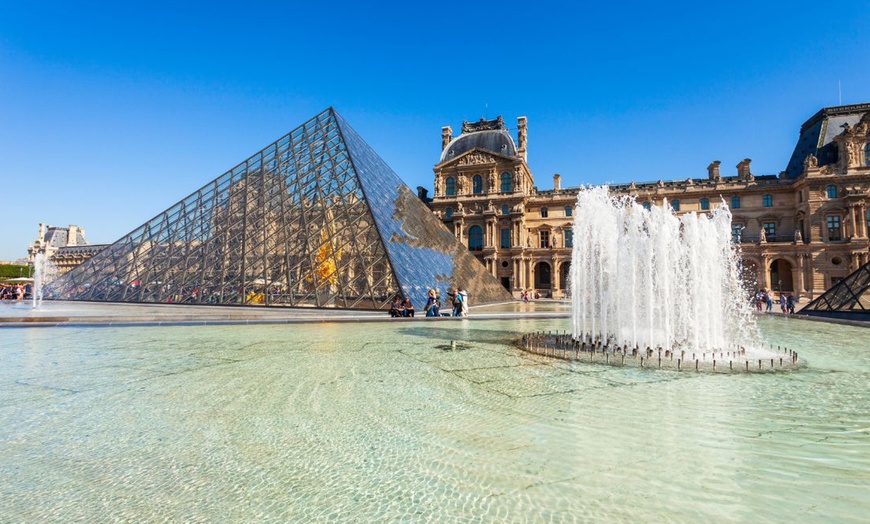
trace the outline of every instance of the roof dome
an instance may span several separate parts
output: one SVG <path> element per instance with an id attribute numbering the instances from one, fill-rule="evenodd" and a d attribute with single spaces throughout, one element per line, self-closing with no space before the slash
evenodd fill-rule
<path id="1" fill-rule="evenodd" d="M 481 149 L 506 156 L 516 156 L 516 146 L 510 134 L 507 130 L 485 130 L 462 134 L 449 142 L 442 152 L 440 162 L 448 161 L 476 148 Z"/>

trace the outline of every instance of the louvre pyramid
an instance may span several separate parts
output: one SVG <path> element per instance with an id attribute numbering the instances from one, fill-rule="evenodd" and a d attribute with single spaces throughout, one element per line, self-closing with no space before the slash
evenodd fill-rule
<path id="1" fill-rule="evenodd" d="M 429 288 L 437 289 L 445 299 L 449 287 L 467 288 L 472 302 L 483 303 L 510 300 L 510 295 L 383 161 L 331 107 L 112 244 L 108 248 L 51 284 L 50 296 L 54 299 L 123 302 L 211 304 L 386 309 L 395 295 L 408 296 L 420 311 Z"/>
<path id="2" fill-rule="evenodd" d="M 802 309 L 800 313 L 815 316 L 870 321 L 870 264 L 868 262 L 833 286 Z"/>

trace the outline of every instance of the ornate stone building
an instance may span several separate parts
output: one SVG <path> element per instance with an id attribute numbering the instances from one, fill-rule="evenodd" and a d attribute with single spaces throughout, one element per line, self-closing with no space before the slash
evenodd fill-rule
<path id="1" fill-rule="evenodd" d="M 68 228 L 57 227 L 40 223 L 38 237 L 28 248 L 28 263 L 33 264 L 35 258 L 38 253 L 42 253 L 58 268 L 58 274 L 63 274 L 98 253 L 107 246 L 88 244 L 85 238 L 85 229 L 71 224 Z"/>
<path id="2" fill-rule="evenodd" d="M 786 169 L 778 175 L 754 176 L 749 158 L 737 163 L 735 176 L 722 176 L 718 160 L 707 166 L 707 176 L 676 181 L 638 182 L 610 186 L 613 193 L 630 195 L 646 206 L 669 204 L 677 213 L 703 213 L 726 203 L 732 210 L 734 241 L 739 243 L 748 277 L 759 286 L 812 299 L 870 259 L 870 212 L 867 203 L 870 197 L 870 103 L 821 109 L 802 126 L 797 145 Z M 516 297 L 524 290 L 534 289 L 543 296 L 565 297 L 573 241 L 572 214 L 578 188 L 561 188 L 560 175 L 553 175 L 553 189 L 539 191 L 527 162 L 527 118 L 518 118 L 516 143 L 501 119 L 463 124 L 461 135 L 454 137 L 450 126 L 442 129 L 442 155 L 435 167 L 435 191 L 430 207 Z"/>

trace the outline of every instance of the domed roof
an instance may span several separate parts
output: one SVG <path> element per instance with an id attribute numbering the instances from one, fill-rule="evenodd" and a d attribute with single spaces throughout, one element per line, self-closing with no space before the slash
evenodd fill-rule
<path id="1" fill-rule="evenodd" d="M 444 149 L 441 156 L 440 162 L 448 161 L 476 148 L 481 149 L 506 156 L 516 156 L 517 153 L 515 144 L 508 130 L 487 130 L 464 133 L 452 140 Z"/>

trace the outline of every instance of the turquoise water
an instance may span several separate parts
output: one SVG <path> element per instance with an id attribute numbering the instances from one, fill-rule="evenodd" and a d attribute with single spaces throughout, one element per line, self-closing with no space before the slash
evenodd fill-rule
<path id="1" fill-rule="evenodd" d="M 0 521 L 173 522 L 526 522 L 629 521 L 860 522 L 870 514 L 870 330 L 783 318 L 763 318 L 760 324 L 767 341 L 797 349 L 810 365 L 806 371 L 759 375 L 712 375 L 617 368 L 549 360 L 524 354 L 510 345 L 523 331 L 569 329 L 569 319 L 244 326 L 8 329 L 0 331 Z M 448 351 L 450 339 L 460 341 L 456 351 Z"/>

